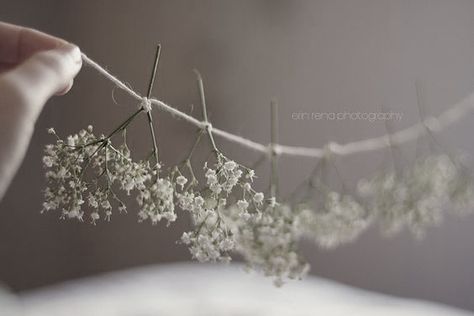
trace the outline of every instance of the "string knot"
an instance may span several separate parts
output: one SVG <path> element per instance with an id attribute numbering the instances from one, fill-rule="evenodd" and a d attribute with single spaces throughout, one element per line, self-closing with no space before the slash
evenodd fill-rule
<path id="1" fill-rule="evenodd" d="M 212 124 L 209 122 L 203 122 L 203 129 L 204 129 L 209 133 L 211 133 L 213 128 Z"/>
<path id="2" fill-rule="evenodd" d="M 282 149 L 280 145 L 275 143 L 270 143 L 268 146 L 268 155 L 271 156 L 280 156 L 282 153 Z"/>
<path id="3" fill-rule="evenodd" d="M 151 100 L 149 98 L 145 97 L 143 97 L 141 101 L 140 106 L 146 113 L 150 112 L 152 108 Z"/>
<path id="4" fill-rule="evenodd" d="M 441 130 L 441 126 L 439 121 L 437 118 L 433 117 L 429 117 L 423 122 L 426 128 L 431 132 L 436 132 Z"/>
<path id="5" fill-rule="evenodd" d="M 338 145 L 334 142 L 328 142 L 324 148 L 324 157 L 327 158 L 331 158 L 331 156 L 335 153 L 337 149 L 336 149 Z"/>

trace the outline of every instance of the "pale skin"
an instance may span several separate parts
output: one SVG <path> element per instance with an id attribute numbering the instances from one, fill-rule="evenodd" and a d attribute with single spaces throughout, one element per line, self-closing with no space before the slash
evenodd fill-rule
<path id="1" fill-rule="evenodd" d="M 31 29 L 6 23 L 0 22 L 0 165 L 0 200 L 2 199 L 8 187 L 22 162 L 34 130 L 36 121 L 46 102 L 54 95 L 62 95 L 68 92 L 72 86 L 74 78 L 79 71 L 82 65 L 81 53 L 78 47 L 59 38 Z"/>

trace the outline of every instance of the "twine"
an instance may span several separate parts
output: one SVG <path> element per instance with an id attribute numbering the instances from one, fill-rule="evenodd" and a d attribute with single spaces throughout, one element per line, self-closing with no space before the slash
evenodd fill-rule
<path id="1" fill-rule="evenodd" d="M 474 92 L 459 102 L 453 105 L 437 117 L 429 117 L 412 126 L 394 133 L 349 143 L 341 144 L 330 142 L 322 148 L 301 147 L 297 146 L 290 146 L 278 144 L 271 144 L 265 145 L 232 133 L 214 127 L 208 122 L 199 120 L 157 99 L 143 97 L 129 87 L 82 52 L 82 58 L 85 64 L 93 68 L 121 89 L 140 102 L 145 111 L 150 111 L 152 105 L 174 116 L 182 119 L 202 129 L 212 130 L 212 133 L 221 137 L 229 141 L 258 152 L 267 153 L 270 146 L 281 155 L 322 158 L 327 154 L 328 148 L 332 154 L 343 156 L 357 153 L 377 150 L 389 147 L 393 144 L 398 145 L 414 140 L 426 133 L 427 129 L 436 133 L 440 132 L 449 126 L 458 121 L 474 109 Z"/>

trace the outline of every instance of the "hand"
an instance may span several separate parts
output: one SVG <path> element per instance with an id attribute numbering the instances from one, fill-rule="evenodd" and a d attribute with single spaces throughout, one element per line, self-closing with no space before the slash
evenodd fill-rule
<path id="1" fill-rule="evenodd" d="M 61 39 L 40 32 L 35 30 L 0 22 L 0 199 L 1 199 L 22 161 L 33 132 L 35 123 L 44 105 L 51 96 L 64 94 L 72 87 L 73 79 L 83 65 L 79 48 Z"/>

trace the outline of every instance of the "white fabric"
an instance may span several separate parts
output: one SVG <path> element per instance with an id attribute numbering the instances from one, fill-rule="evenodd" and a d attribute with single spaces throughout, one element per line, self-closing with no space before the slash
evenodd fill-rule
<path id="1" fill-rule="evenodd" d="M 205 265 L 195 264 L 176 264 L 142 268 L 85 279 L 22 294 L 21 299 L 25 316 L 143 316 L 195 316 L 230 315 L 234 316 L 327 315 L 385 315 L 401 315 L 405 316 L 426 315 L 435 316 L 440 315 L 457 316 L 474 314 L 436 304 L 391 297 L 345 286 L 334 282 L 314 277 L 309 277 L 303 281 L 290 282 L 281 288 L 275 288 L 270 280 L 253 273 L 245 273 L 240 266 Z"/>

